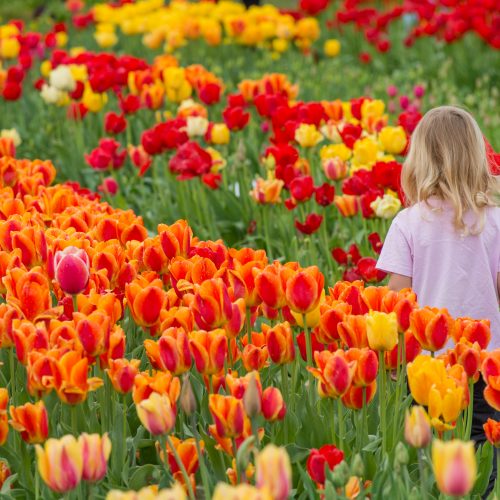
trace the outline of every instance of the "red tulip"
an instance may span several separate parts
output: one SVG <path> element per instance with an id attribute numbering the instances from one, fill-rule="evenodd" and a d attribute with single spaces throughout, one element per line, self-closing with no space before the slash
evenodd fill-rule
<path id="1" fill-rule="evenodd" d="M 325 445 L 318 449 L 312 449 L 307 460 L 307 470 L 312 479 L 317 483 L 324 484 L 326 467 L 333 471 L 337 465 L 343 461 L 344 457 L 343 451 L 338 449 L 333 445 Z"/>
<path id="2" fill-rule="evenodd" d="M 304 234 L 310 235 L 318 230 L 323 220 L 323 216 L 319 215 L 315 213 L 310 213 L 312 214 L 308 214 L 304 223 L 299 222 L 296 218 L 295 222 L 295 226 L 298 230 Z"/>

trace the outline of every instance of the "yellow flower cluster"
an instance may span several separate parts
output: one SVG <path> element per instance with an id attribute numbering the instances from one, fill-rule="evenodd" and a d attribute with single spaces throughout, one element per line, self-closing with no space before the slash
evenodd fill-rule
<path id="1" fill-rule="evenodd" d="M 21 46 L 17 38 L 19 31 L 17 27 L 13 24 L 7 24 L 5 25 L 0 25 L 0 59 L 10 59 L 17 58 L 19 54 Z"/>
<path id="2" fill-rule="evenodd" d="M 277 53 L 285 52 L 293 41 L 301 50 L 307 50 L 320 35 L 320 27 L 316 18 L 304 18 L 297 21 L 290 15 L 280 13 L 279 9 L 271 5 L 256 6 L 246 10 L 242 4 L 230 1 L 190 3 L 176 0 L 165 6 L 163 0 L 142 0 L 132 4 L 126 4 L 119 8 L 112 8 L 106 4 L 98 4 L 92 9 L 97 23 L 95 37 L 101 47 L 112 47 L 117 41 L 115 27 L 119 28 L 124 35 L 143 35 L 143 43 L 150 48 L 157 49 L 163 45 L 166 52 L 170 52 L 186 44 L 188 40 L 202 39 L 209 45 L 213 46 L 232 43 L 249 46 L 265 47 Z M 330 46 L 330 53 L 334 52 L 337 48 Z"/>

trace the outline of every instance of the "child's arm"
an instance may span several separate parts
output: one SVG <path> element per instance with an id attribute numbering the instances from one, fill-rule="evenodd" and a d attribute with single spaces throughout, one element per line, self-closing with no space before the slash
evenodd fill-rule
<path id="1" fill-rule="evenodd" d="M 401 290 L 405 288 L 412 288 L 412 278 L 410 277 L 394 273 L 392 273 L 389 280 L 388 285 L 391 290 L 396 292 Z M 500 286 L 500 273 L 499 275 L 499 288 Z"/>

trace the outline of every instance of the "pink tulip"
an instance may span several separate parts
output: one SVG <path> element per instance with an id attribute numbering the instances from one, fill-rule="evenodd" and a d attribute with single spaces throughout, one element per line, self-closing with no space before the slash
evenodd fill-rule
<path id="1" fill-rule="evenodd" d="M 112 177 L 108 177 L 102 180 L 104 181 L 98 186 L 98 190 L 103 193 L 113 196 L 117 194 L 119 187 L 119 185 L 117 181 Z"/>
<path id="2" fill-rule="evenodd" d="M 425 89 L 423 85 L 416 85 L 413 90 L 414 94 L 415 97 L 419 99 L 423 97 L 425 93 Z"/>
<path id="3" fill-rule="evenodd" d="M 73 295 L 80 293 L 85 289 L 89 281 L 90 269 L 89 259 L 85 251 L 77 248 L 73 246 L 69 246 L 63 250 L 57 252 L 54 258 L 54 262 L 55 278 L 62 290 L 67 293 Z"/>
<path id="4" fill-rule="evenodd" d="M 386 90 L 387 93 L 389 97 L 395 97 L 398 93 L 398 91 L 397 87 L 393 85 L 389 85 Z"/>

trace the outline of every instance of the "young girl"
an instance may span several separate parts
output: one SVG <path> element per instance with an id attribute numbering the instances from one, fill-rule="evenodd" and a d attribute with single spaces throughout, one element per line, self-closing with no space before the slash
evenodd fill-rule
<path id="1" fill-rule="evenodd" d="M 402 186 L 408 207 L 395 216 L 385 241 L 376 267 L 390 273 L 389 288 L 396 290 L 411 286 L 416 293 L 419 305 L 446 308 L 453 317 L 468 317 L 491 320 L 491 338 L 489 349 L 500 348 L 500 319 L 499 304 L 500 282 L 500 210 L 497 206 L 499 192 L 497 180 L 489 171 L 485 142 L 478 125 L 468 112 L 452 106 L 444 106 L 430 110 L 419 123 L 411 138 L 410 150 L 402 170 Z M 475 386 L 472 438 L 477 442 L 485 440 L 482 425 L 488 417 L 495 417 L 495 412 L 485 403 L 483 395 L 484 384 L 481 379 Z"/>

